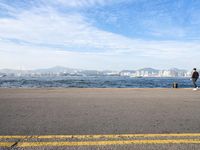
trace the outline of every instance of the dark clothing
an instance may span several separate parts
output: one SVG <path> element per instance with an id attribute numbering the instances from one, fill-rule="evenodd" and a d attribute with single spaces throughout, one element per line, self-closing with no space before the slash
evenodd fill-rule
<path id="1" fill-rule="evenodd" d="M 195 89 L 196 87 L 197 89 L 197 84 L 196 83 L 197 79 L 193 78 L 192 77 L 192 81 Z"/>
<path id="2" fill-rule="evenodd" d="M 192 75 L 192 81 L 195 89 L 196 87 L 197 89 L 197 86 L 196 81 L 197 81 L 199 77 L 199 73 L 196 71 L 194 71 Z"/>
<path id="3" fill-rule="evenodd" d="M 199 78 L 199 74 L 197 71 L 193 72 L 192 77 L 192 78 L 197 79 Z"/>

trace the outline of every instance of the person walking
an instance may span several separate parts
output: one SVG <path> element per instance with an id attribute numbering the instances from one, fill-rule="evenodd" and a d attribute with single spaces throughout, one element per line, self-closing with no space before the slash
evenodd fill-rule
<path id="1" fill-rule="evenodd" d="M 196 80 L 197 81 L 199 77 L 199 73 L 197 71 L 195 67 L 193 70 L 192 77 L 192 81 L 194 86 L 194 90 L 197 90 L 198 86 L 197 88 Z"/>

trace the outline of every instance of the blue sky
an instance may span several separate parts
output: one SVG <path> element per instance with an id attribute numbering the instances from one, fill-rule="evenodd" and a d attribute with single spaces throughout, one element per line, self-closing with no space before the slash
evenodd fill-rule
<path id="1" fill-rule="evenodd" d="M 126 69 L 136 69 L 146 67 L 152 67 L 160 69 L 175 67 L 189 69 L 196 67 L 198 68 L 200 64 L 200 1 L 198 0 L 70 0 L 9 0 L 0 0 L 0 68 L 10 68 L 17 69 L 22 68 L 27 69 L 44 68 L 58 65 L 75 68 L 104 70 L 105 69 L 117 70 Z"/>

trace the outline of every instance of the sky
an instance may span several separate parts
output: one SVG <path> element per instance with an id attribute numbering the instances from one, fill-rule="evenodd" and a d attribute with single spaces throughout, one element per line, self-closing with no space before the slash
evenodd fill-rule
<path id="1" fill-rule="evenodd" d="M 72 68 L 106 70 L 110 70 L 137 69 L 147 67 L 151 67 L 159 69 L 167 69 L 174 67 L 191 70 L 193 67 L 200 68 L 200 0 L 69 0 L 0 0 L 0 69 L 4 68 L 19 69 L 27 69 L 46 68 L 56 66 L 62 66 Z"/>

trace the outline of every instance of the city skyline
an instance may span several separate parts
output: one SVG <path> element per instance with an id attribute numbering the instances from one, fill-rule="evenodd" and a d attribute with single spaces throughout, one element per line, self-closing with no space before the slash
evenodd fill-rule
<path id="1" fill-rule="evenodd" d="M 131 71 L 136 70 L 150 69 L 159 70 L 175 70 L 173 69 L 177 70 L 175 69 L 182 70 L 191 71 L 195 68 L 185 69 L 187 68 L 179 68 L 175 67 L 167 68 L 160 68 L 148 67 L 136 68 L 132 68 L 134 67 L 126 69 L 125 67 L 123 70 L 123 68 L 119 70 L 115 69 L 95 69 L 79 68 L 75 68 L 67 66 L 64 66 L 56 65 L 54 66 L 39 68 L 28 69 L 23 67 L 24 66 L 20 66 L 15 69 L 11 68 L 0 68 L 0 72 L 2 70 L 23 70 L 21 71 L 26 70 L 31 70 L 29 71 L 33 70 L 31 71 L 36 70 L 42 70 L 58 68 L 72 69 L 81 70 L 89 70 L 104 71 L 108 70 L 113 71 L 118 71 L 121 72 L 119 71 L 133 70 Z M 199 70 L 199 68 L 196 69 Z"/>
<path id="2" fill-rule="evenodd" d="M 161 69 L 161 70 L 153 68 L 146 68 L 127 70 L 123 70 L 119 71 L 113 70 L 86 70 L 82 69 L 68 68 L 60 66 L 56 66 L 51 68 L 47 68 L 32 70 L 22 70 L 24 69 L 19 70 L 5 69 L 0 69 L 0 75 L 3 76 L 24 77 L 22 76 L 35 77 L 40 77 L 44 76 L 48 77 L 48 76 L 52 77 L 59 76 L 118 76 L 137 77 L 190 77 L 192 72 L 184 69 L 173 68 L 169 69 Z"/>
<path id="3" fill-rule="evenodd" d="M 134 68 L 144 68 L 148 66 L 159 69 L 166 68 L 184 68 L 191 71 L 194 67 L 199 68 L 200 60 L 198 57 L 200 54 L 200 38 L 199 34 L 200 18 L 200 1 L 190 0 L 180 0 L 176 1 L 170 0 L 79 0 L 68 1 L 62 0 L 29 0 L 31 1 L 19 0 L 10 1 L 4 0 L 0 0 L 0 69 L 6 68 L 17 69 L 22 68 L 27 69 L 48 68 L 56 65 L 63 66 L 68 66 L 71 68 L 82 68 L 92 70 L 118 70 Z"/>

